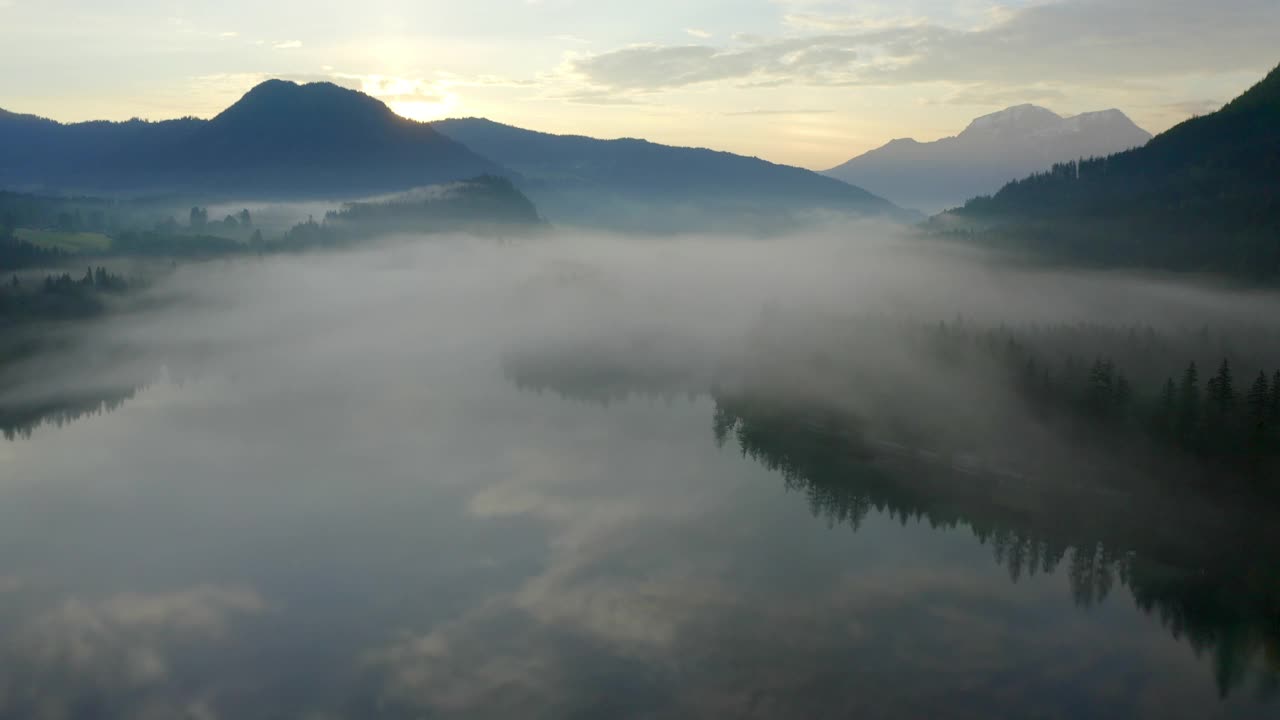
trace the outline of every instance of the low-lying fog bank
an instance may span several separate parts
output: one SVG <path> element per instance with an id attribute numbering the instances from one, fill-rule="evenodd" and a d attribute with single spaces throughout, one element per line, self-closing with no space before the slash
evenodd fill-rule
<path id="1" fill-rule="evenodd" d="M 1279 296 L 1168 277 L 1040 269 L 1011 264 L 971 248 L 916 239 L 889 226 L 862 223 L 768 241 L 723 237 L 631 238 L 565 230 L 507 242 L 456 235 L 392 237 L 354 250 L 291 254 L 179 265 L 107 321 L 70 330 L 80 349 L 13 367 L 0 395 L 0 406 L 30 405 L 152 379 L 162 365 L 173 378 L 205 373 L 228 375 L 245 387 L 334 390 L 380 383 L 458 382 L 502 372 L 521 386 L 550 387 L 566 394 L 752 392 L 839 409 L 858 419 L 868 434 L 897 443 L 982 457 L 1014 474 L 1079 457 L 1077 440 L 1038 405 L 1081 384 L 1081 395 L 1054 401 L 1146 423 L 1167 379 L 1179 380 L 1189 362 L 1199 363 L 1201 384 L 1228 358 L 1236 369 L 1240 406 L 1254 376 L 1280 368 Z M 1105 472 L 1098 465 L 1086 465 L 1062 474 Z"/>

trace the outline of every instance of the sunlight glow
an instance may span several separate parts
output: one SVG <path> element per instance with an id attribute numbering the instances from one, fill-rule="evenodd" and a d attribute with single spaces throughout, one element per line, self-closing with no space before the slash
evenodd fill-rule
<path id="1" fill-rule="evenodd" d="M 390 102 L 388 104 L 392 111 L 403 117 L 422 122 L 426 122 L 443 119 L 450 116 L 457 104 L 455 95 L 448 95 L 440 101 L 425 101 L 417 100 Z"/>

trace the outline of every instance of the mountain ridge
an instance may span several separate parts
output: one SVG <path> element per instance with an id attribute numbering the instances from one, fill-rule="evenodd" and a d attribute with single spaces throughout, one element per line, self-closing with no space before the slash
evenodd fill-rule
<path id="1" fill-rule="evenodd" d="M 194 194 L 203 198 L 355 198 L 486 175 L 508 177 L 537 201 L 550 220 L 610 229 L 666 232 L 785 229 L 825 212 L 914 222 L 923 219 L 865 191 L 803 169 L 711 149 L 672 147 L 636 138 L 600 140 L 583 135 L 552 135 L 476 118 L 423 123 L 401 117 L 376 98 L 335 84 L 266 80 L 210 119 L 72 123 L 0 113 L 0 185 L 88 194 Z"/>
<path id="2" fill-rule="evenodd" d="M 489 174 L 508 175 L 504 168 L 438 133 L 427 124 L 400 117 L 375 98 L 329 83 L 300 84 L 282 80 L 268 80 L 258 85 L 212 119 L 101 121 L 65 124 L 39 118 L 34 122 L 14 113 L 0 114 L 0 183 L 54 186 L 75 191 L 245 193 L 272 196 L 336 196 L 389 191 Z"/>
<path id="3" fill-rule="evenodd" d="M 667 230 L 722 230 L 795 220 L 812 213 L 831 212 L 913 221 L 920 217 L 864 190 L 797 167 L 706 148 L 670 146 L 635 138 L 600 139 L 582 135 L 564 135 L 526 129 L 483 118 L 451 118 L 433 123 L 438 130 L 519 173 L 524 180 L 522 187 L 549 217 L 587 226 L 611 226 L 635 230 L 659 220 Z"/>
<path id="4" fill-rule="evenodd" d="M 992 196 L 973 198 L 964 206 L 932 220 L 934 229 L 959 230 L 1009 248 L 1038 253 L 1070 261 L 1160 269 L 1220 272 L 1262 279 L 1280 278 L 1280 110 L 1280 69 L 1279 65 L 1263 79 L 1215 113 L 1189 119 L 1156 136 L 1144 146 L 1098 158 L 1056 165 L 1051 170 L 1008 183 Z"/>
<path id="5" fill-rule="evenodd" d="M 900 137 L 822 173 L 859 186 L 899 204 L 932 212 L 957 206 L 973 196 L 993 193 L 1007 182 L 1050 167 L 1055 162 L 1109 153 L 1145 143 L 1152 137 L 1116 108 L 1064 117 L 1038 105 L 1021 104 L 975 118 L 958 134 L 926 142 Z"/>

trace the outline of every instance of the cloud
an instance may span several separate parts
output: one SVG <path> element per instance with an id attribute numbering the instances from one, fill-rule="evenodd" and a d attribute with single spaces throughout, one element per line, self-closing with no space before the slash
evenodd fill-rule
<path id="1" fill-rule="evenodd" d="M 686 28 L 683 32 L 693 37 L 701 39 L 707 39 L 713 35 L 709 32 L 701 29 L 693 28 Z"/>
<path id="2" fill-rule="evenodd" d="M 806 115 L 829 114 L 834 112 L 834 110 L 828 109 L 752 109 L 746 110 L 725 112 L 721 115 L 730 116 L 773 116 L 796 115 Z"/>
<path id="3" fill-rule="evenodd" d="M 1221 108 L 1225 103 L 1220 100 L 1192 100 L 1188 101 L 1165 104 L 1163 108 L 1169 110 L 1179 115 L 1192 116 L 1206 115 L 1214 112 Z"/>
<path id="4" fill-rule="evenodd" d="M 1115 77 L 1163 77 L 1192 73 L 1230 72 L 1271 66 L 1275 62 L 1273 30 L 1280 22 L 1280 5 L 1269 0 L 1233 0 L 1210 4 L 1193 0 L 1085 0 L 1034 5 L 1008 13 L 1000 22 L 974 31 L 956 31 L 936 26 L 907 27 L 882 31 L 880 39 L 886 47 L 902 49 L 911 60 L 903 65 L 871 69 L 860 81 L 901 81 L 1042 82 L 1048 80 L 1109 84 Z"/>
<path id="5" fill-rule="evenodd" d="M 807 30 L 816 30 L 824 32 L 839 32 L 877 30 L 900 27 L 921 26 L 929 24 L 927 18 L 917 16 L 880 18 L 870 17 L 860 15 L 854 16 L 835 14 L 823 14 L 812 12 L 801 12 L 797 13 L 788 13 L 784 18 L 785 24 L 791 27 Z"/>
<path id="6" fill-rule="evenodd" d="M 615 92 L 652 91 L 718 81 L 784 82 L 826 86 L 948 82 L 1030 86 L 1051 81 L 1114 86 L 1119 78 L 1158 78 L 1195 74 L 1253 71 L 1275 65 L 1274 28 L 1280 25 L 1280 4 L 1270 0 L 1229 0 L 1219 3 L 1185 0 L 1063 0 L 1010 9 L 994 16 L 991 23 L 967 30 L 914 19 L 869 22 L 838 15 L 804 15 L 804 29 L 821 28 L 825 33 L 779 38 L 735 37 L 736 45 L 633 46 L 574 59 L 570 67 L 588 83 Z"/>
<path id="7" fill-rule="evenodd" d="M 743 48 L 722 49 L 703 45 L 668 46 L 642 45 L 572 60 L 571 69 L 593 84 L 612 89 L 649 91 L 721 80 L 778 77 L 802 78 L 815 81 L 850 71 L 858 56 L 854 49 L 858 43 L 852 38 L 837 36 L 822 36 L 769 42 Z"/>
<path id="8" fill-rule="evenodd" d="M 633 98 L 597 90 L 584 90 L 563 95 L 551 97 L 565 100 L 571 103 L 587 105 L 611 106 L 628 105 L 638 105 L 643 103 Z"/>
<path id="9" fill-rule="evenodd" d="M 155 594 L 123 593 L 92 602 L 72 597 L 32 618 L 17 633 L 17 644 L 48 662 L 78 666 L 92 663 L 95 659 L 112 653 L 107 646 L 130 635 L 160 633 L 216 637 L 225 632 L 229 618 L 235 615 L 262 612 L 266 606 L 261 597 L 251 590 L 242 587 L 200 586 L 178 592 Z M 93 635 L 96 639 L 87 642 L 86 635 Z"/>
<path id="10" fill-rule="evenodd" d="M 273 49 L 280 50 L 284 50 L 301 48 L 304 44 L 298 40 L 290 40 L 288 41 L 281 41 L 277 42 L 272 45 Z"/>
<path id="11" fill-rule="evenodd" d="M 266 73 L 258 72 L 238 72 L 236 73 L 215 73 L 195 76 L 190 79 L 191 84 L 203 95 L 211 95 L 220 97 L 235 96 L 242 94 L 254 86 L 272 77 Z"/>
<path id="12" fill-rule="evenodd" d="M 227 31 L 219 33 L 219 37 L 230 38 L 234 38 L 239 36 L 239 33 L 236 31 Z"/>
<path id="13" fill-rule="evenodd" d="M 191 687 L 180 693 L 169 685 L 173 680 L 171 651 L 190 652 L 193 647 L 216 642 L 226 634 L 233 618 L 262 613 L 267 605 L 257 593 L 245 587 L 206 585 L 168 593 L 123 593 L 99 599 L 69 597 L 13 624 L 0 644 L 0 661 L 8 673 L 21 673 L 26 682 L 21 686 L 0 684 L 0 715 L 23 714 L 24 708 L 41 707 L 51 717 L 60 716 L 55 709 L 68 710 L 89 699 L 102 705 L 138 703 L 120 715 L 137 717 L 146 708 L 155 713 L 161 704 L 176 716 L 211 717 L 199 691 Z"/>
<path id="14" fill-rule="evenodd" d="M 338 73 L 333 76 L 344 79 L 359 85 L 359 89 L 364 93 L 387 102 L 421 101 L 430 102 L 443 102 L 447 95 L 442 85 L 419 78 L 409 78 L 371 74 L 364 75 Z"/>
<path id="15" fill-rule="evenodd" d="M 1067 99 L 1067 94 L 1058 88 L 1039 86 L 1026 86 L 1002 87 L 983 84 L 964 87 L 939 100 L 931 101 L 931 104 L 994 106 L 1006 106 L 1037 101 L 1042 102 Z"/>

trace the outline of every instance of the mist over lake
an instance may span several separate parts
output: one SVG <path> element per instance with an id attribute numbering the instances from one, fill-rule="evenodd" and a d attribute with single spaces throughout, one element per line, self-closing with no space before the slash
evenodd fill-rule
<path id="1" fill-rule="evenodd" d="M 630 720 L 850 718 L 893 720 L 1275 720 L 1280 717 L 1280 6 L 1275 0 L 1014 0 L 851 3 L 820 0 L 499 1 L 187 3 L 0 0 L 0 720 Z"/>
<path id="2" fill-rule="evenodd" d="M 910 362 L 907 327 L 1009 327 L 1146 324 L 1169 339 L 1207 324 L 1238 327 L 1253 353 L 1267 355 L 1276 295 L 1159 277 L 1028 268 L 865 223 L 764 242 L 714 236 L 639 240 L 568 231 L 507 241 L 462 235 L 393 237 L 355 250 L 185 263 L 124 309 L 76 334 L 76 347 L 99 353 L 95 374 L 32 358 L 5 404 L 98 394 L 112 401 L 87 414 L 49 415 L 0 444 L 0 717 L 510 717 L 623 716 L 1270 717 L 1276 712 L 1277 652 L 1275 627 L 1249 603 L 1218 601 L 1275 573 L 1274 522 L 1245 509 L 1201 511 L 1193 494 L 1139 502 L 1098 473 L 1096 456 L 1130 456 L 1059 437 L 982 368 L 945 375 L 921 356 Z M 966 432 L 933 432 L 940 420 L 962 415 Z M 844 348 L 835 367 L 809 361 Z M 1126 472 L 1140 476 L 1152 466 L 1125 459 Z"/>

